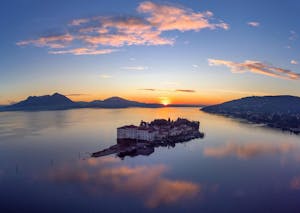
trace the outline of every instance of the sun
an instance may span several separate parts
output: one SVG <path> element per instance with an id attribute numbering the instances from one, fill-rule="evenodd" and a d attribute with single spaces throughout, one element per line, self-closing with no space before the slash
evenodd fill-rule
<path id="1" fill-rule="evenodd" d="M 162 105 L 163 104 L 164 106 L 168 106 L 170 103 L 170 99 L 166 97 L 162 97 L 160 101 Z"/>

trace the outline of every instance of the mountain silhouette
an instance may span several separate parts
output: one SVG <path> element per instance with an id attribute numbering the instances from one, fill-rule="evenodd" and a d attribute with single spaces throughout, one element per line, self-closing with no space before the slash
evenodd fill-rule
<path id="1" fill-rule="evenodd" d="M 58 93 L 54 93 L 53 95 L 35 96 L 30 96 L 25 100 L 19 102 L 6 107 L 4 108 L 12 110 L 16 110 L 20 109 L 20 110 L 25 109 L 29 110 L 32 109 L 57 109 L 75 107 L 77 104 L 65 96 Z"/>
<path id="2" fill-rule="evenodd" d="M 300 97 L 292 96 L 267 96 L 259 97 L 253 96 L 231 101 L 216 105 L 205 107 L 201 109 L 206 112 L 228 116 L 235 118 L 243 119 L 253 123 L 263 124 L 270 127 L 292 132 L 300 135 Z"/>
<path id="3" fill-rule="evenodd" d="M 284 96 L 258 96 L 246 97 L 216 105 L 208 106 L 201 109 L 206 112 L 219 113 L 225 114 L 226 113 L 232 113 L 236 112 L 243 113 L 251 112 L 262 113 L 279 113 L 283 114 L 292 113 L 300 113 L 300 97 L 294 96 L 282 95 Z"/>
<path id="4" fill-rule="evenodd" d="M 29 110 L 57 110 L 61 109 L 84 108 L 116 108 L 139 107 L 146 107 L 150 108 L 159 107 L 163 106 L 160 104 L 143 103 L 134 101 L 127 100 L 119 97 L 111 97 L 104 100 L 96 100 L 89 102 L 74 102 L 65 96 L 58 93 L 54 93 L 53 95 L 35 96 L 29 96 L 27 99 L 11 105 L 0 108 L 1 111 L 6 111 Z"/>

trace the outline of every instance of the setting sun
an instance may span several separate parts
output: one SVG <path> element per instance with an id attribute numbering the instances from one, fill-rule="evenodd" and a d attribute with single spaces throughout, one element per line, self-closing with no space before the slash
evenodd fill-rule
<path id="1" fill-rule="evenodd" d="M 164 105 L 165 106 L 169 105 L 171 102 L 169 98 L 167 97 L 161 97 L 160 99 L 160 103 Z"/>

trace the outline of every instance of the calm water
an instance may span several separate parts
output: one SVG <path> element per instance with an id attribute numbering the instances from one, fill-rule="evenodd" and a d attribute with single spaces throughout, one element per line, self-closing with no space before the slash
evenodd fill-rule
<path id="1" fill-rule="evenodd" d="M 0 212 L 141 212 L 282 212 L 300 212 L 300 137 L 218 116 L 204 113 L 195 108 L 179 108 L 145 109 L 134 108 L 130 109 L 86 109 L 62 111 L 32 112 L 0 112 Z M 89 158 L 89 154 L 108 147 L 116 143 L 116 128 L 126 124 L 138 124 L 141 119 L 148 121 L 158 118 L 169 118 L 183 117 L 201 122 L 201 131 L 205 132 L 205 138 L 178 145 L 174 148 L 160 147 L 150 156 L 127 157 L 122 161 L 114 155 L 100 158 Z"/>

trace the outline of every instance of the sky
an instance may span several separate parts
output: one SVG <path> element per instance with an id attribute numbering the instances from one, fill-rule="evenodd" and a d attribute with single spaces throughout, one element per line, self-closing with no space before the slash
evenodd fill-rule
<path id="1" fill-rule="evenodd" d="M 76 101 L 102 100 L 112 96 L 119 96 L 127 99 L 152 103 L 214 104 L 246 96 L 259 95 L 291 95 L 300 96 L 300 24 L 299 20 L 300 2 L 295 0 L 242 0 L 176 0 L 159 1 L 89 0 L 25 0 L 2 0 L 0 11 L 0 94 L 0 104 L 4 105 L 19 101 L 31 95 L 44 95 L 59 92 Z"/>

